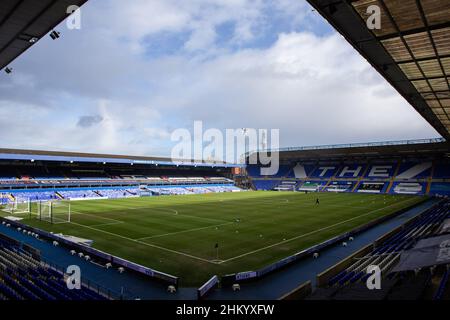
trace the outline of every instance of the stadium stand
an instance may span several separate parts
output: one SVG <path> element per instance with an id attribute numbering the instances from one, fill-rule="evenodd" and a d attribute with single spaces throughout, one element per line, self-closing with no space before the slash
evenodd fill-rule
<path id="1" fill-rule="evenodd" d="M 369 151 L 367 147 L 356 145 L 311 147 L 311 149 L 302 149 L 290 151 L 280 152 L 280 170 L 275 176 L 261 176 L 257 165 L 248 165 L 247 170 L 248 178 L 255 190 L 269 190 L 290 191 L 294 190 L 305 192 L 348 192 L 429 195 L 440 195 L 445 196 L 449 194 L 448 185 L 450 181 L 450 163 L 447 159 L 446 153 L 447 143 L 424 143 L 419 142 L 394 142 L 390 145 L 381 145 L 377 147 L 377 152 Z M 431 147 L 439 150 L 429 152 Z M 398 144 L 398 150 L 391 149 Z M 357 161 L 351 160 L 356 157 L 360 159 Z"/>
<path id="2" fill-rule="evenodd" d="M 258 190 L 271 190 L 276 186 L 277 182 L 273 180 L 253 180 L 253 184 L 255 189 Z"/>
<path id="3" fill-rule="evenodd" d="M 153 195 L 172 194 L 195 194 L 215 192 L 232 192 L 241 191 L 243 190 L 231 184 L 216 184 L 194 185 L 167 185 L 166 184 L 153 186 L 149 185 L 143 186 L 142 184 L 140 188 L 133 187 L 113 188 L 101 188 L 95 187 L 74 188 L 70 189 L 66 188 L 53 188 L 52 191 L 44 191 L 14 190 L 0 193 L 0 203 L 5 204 L 11 201 L 16 200 L 20 202 L 29 201 L 35 202 L 35 201 L 58 200 L 66 199 L 67 200 L 95 199 L 110 198 L 110 199 L 136 197 L 142 195 L 144 190 L 152 192 Z"/>
<path id="4" fill-rule="evenodd" d="M 101 197 L 106 198 L 112 199 L 117 198 L 123 198 L 134 197 L 138 195 L 139 194 L 139 190 L 140 189 L 137 188 L 133 189 L 102 189 L 94 192 Z"/>
<path id="5" fill-rule="evenodd" d="M 106 297 L 82 285 L 81 290 L 69 290 L 64 279 L 64 275 L 48 266 L 36 257 L 25 251 L 18 246 L 11 244 L 4 240 L 0 239 L 0 300 L 106 300 Z"/>
<path id="6" fill-rule="evenodd" d="M 172 194 L 188 194 L 218 192 L 234 192 L 242 189 L 235 187 L 231 170 L 232 166 L 218 163 L 206 165 L 202 163 L 190 163 L 183 165 L 173 163 L 171 159 L 134 157 L 119 158 L 119 156 L 32 151 L 0 149 L 0 203 L 4 205 L 13 201 L 40 201 L 70 199 L 75 200 L 111 198 L 124 198 L 142 196 Z M 291 168 L 285 167 L 285 171 Z"/>
<path id="7" fill-rule="evenodd" d="M 65 199 L 71 199 L 90 198 L 98 198 L 101 196 L 93 190 L 80 190 L 78 191 L 58 191 L 59 194 Z"/>
<path id="8" fill-rule="evenodd" d="M 360 257 L 354 257 L 351 261 L 350 265 L 329 278 L 326 284 L 315 291 L 308 299 L 331 299 L 338 300 L 373 299 L 378 300 L 385 299 L 389 300 L 426 298 L 437 300 L 450 297 L 450 283 L 448 277 L 449 272 L 448 265 L 450 258 L 446 255 L 425 259 L 417 258 L 420 267 L 405 258 L 411 252 L 416 255 L 417 246 L 422 252 L 426 246 L 418 246 L 421 240 L 432 239 L 440 234 L 448 242 L 450 238 L 449 230 L 443 230 L 443 225 L 448 225 L 446 221 L 450 216 L 450 200 L 443 200 L 422 214 L 416 219 L 407 224 L 397 232 L 383 240 L 373 245 L 373 249 Z M 380 267 L 383 278 L 383 286 L 381 290 L 372 291 L 367 289 L 366 281 L 371 275 L 365 271 L 369 265 L 376 265 Z M 403 269 L 398 266 L 403 265 Z"/>

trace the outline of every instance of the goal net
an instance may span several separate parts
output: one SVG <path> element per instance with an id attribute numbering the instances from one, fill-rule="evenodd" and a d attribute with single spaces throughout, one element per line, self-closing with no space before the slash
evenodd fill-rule
<path id="1" fill-rule="evenodd" d="M 19 215 L 30 214 L 31 210 L 31 207 L 30 200 L 20 200 L 16 199 L 13 201 L 9 200 L 3 208 L 2 211 L 6 212 L 12 215 Z"/>
<path id="2" fill-rule="evenodd" d="M 69 201 L 46 201 L 38 203 L 38 220 L 45 221 L 53 224 L 66 223 L 71 222 L 71 207 Z"/>

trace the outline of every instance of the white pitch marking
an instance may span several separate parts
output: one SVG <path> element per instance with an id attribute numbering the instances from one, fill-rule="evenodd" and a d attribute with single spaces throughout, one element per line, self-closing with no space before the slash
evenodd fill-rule
<path id="1" fill-rule="evenodd" d="M 151 244 L 134 239 L 124 236 L 92 227 L 77 223 L 73 222 L 69 222 L 69 223 L 100 232 L 114 236 L 128 240 L 137 243 L 150 247 L 156 248 L 165 251 L 185 256 L 190 258 L 209 263 L 214 264 L 218 264 L 214 262 L 209 260 L 194 256 L 189 254 L 174 250 L 163 247 L 156 245 Z"/>
<path id="2" fill-rule="evenodd" d="M 205 229 L 217 227 L 227 225 L 235 223 L 233 222 L 228 222 L 226 223 L 215 225 L 197 228 L 184 230 L 176 232 L 174 232 L 163 234 L 152 236 L 151 236 L 135 239 L 138 240 L 150 239 L 157 238 L 172 235 L 190 232 L 197 231 Z"/>
<path id="3" fill-rule="evenodd" d="M 189 215 L 185 214 L 180 214 L 177 210 L 169 208 L 163 208 L 155 207 L 157 208 L 147 207 L 139 207 L 131 208 L 127 206 L 120 206 L 117 208 L 126 208 L 129 210 L 139 210 L 156 211 L 164 212 L 170 211 L 174 213 L 175 215 L 187 217 L 195 219 L 206 220 L 211 221 L 220 222 L 224 223 L 228 221 L 222 220 L 211 218 L 202 217 Z M 147 213 L 148 214 L 150 212 L 143 212 L 141 213 L 133 213 L 136 214 L 143 214 Z M 126 214 L 124 215 L 131 216 L 132 214 L 123 213 Z M 115 219 L 110 219 L 113 220 Z"/>
<path id="4" fill-rule="evenodd" d="M 89 216 L 106 220 L 114 221 L 116 223 L 125 223 L 122 221 L 110 218 L 99 216 L 92 214 L 82 212 L 71 210 L 71 213 L 79 214 Z"/>
<path id="5" fill-rule="evenodd" d="M 91 227 L 96 227 L 107 226 L 114 225 L 123 224 L 126 222 L 110 222 L 112 223 L 107 223 L 99 224 L 91 225 Z"/>
<path id="6" fill-rule="evenodd" d="M 200 220 L 217 222 L 224 223 L 228 222 L 228 221 L 220 219 L 209 218 L 205 217 L 196 216 L 185 214 L 180 213 L 176 210 L 175 209 L 163 208 L 144 208 L 150 211 L 167 211 L 165 212 L 170 211 L 174 212 L 174 215 L 191 218 L 191 219 L 195 219 Z M 147 214 L 150 212 L 143 212 L 139 213 L 134 213 L 139 215 L 147 213 Z M 127 216 L 133 215 L 131 214 L 127 214 Z"/>

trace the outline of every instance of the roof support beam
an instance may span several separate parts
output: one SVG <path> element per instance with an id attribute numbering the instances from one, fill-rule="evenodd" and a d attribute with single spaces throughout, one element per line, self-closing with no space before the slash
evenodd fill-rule
<path id="1" fill-rule="evenodd" d="M 67 18 L 68 14 L 67 9 L 68 5 L 72 4 L 80 7 L 89 0 L 0 0 L 4 9 L 0 17 L 0 32 L 2 35 L 2 40 L 0 46 L 0 70 L 8 65 L 40 39 L 43 37 L 56 26 Z"/>
<path id="2" fill-rule="evenodd" d="M 414 58 L 415 56 L 405 39 L 404 36 L 397 23 L 391 14 L 389 10 L 384 1 L 385 0 L 378 0 L 378 2 L 382 7 L 388 18 L 390 22 L 394 27 L 397 33 L 397 37 L 399 37 L 411 57 L 413 57 L 416 66 L 422 75 L 422 76 L 427 83 L 427 84 L 433 91 L 433 87 L 430 83 L 428 78 L 427 78 L 425 73 L 420 65 Z M 438 97 L 434 92 L 433 94 L 437 101 L 443 112 L 447 117 L 449 119 L 450 119 L 449 115 L 443 107 Z"/>
<path id="3" fill-rule="evenodd" d="M 450 21 L 448 22 L 447 22 L 430 26 L 426 27 L 428 26 L 402 31 L 402 35 L 406 36 L 418 33 L 422 33 L 424 32 L 436 30 L 450 27 Z M 379 41 L 387 40 L 398 37 L 398 33 L 391 33 L 393 34 L 389 34 L 377 37 Z"/>
<path id="4" fill-rule="evenodd" d="M 419 10 L 421 17 L 422 20 L 424 24 L 427 28 L 427 33 L 430 39 L 433 49 L 434 52 L 440 67 L 441 71 L 443 75 L 446 75 L 446 72 L 444 68 L 441 60 L 438 53 L 433 37 L 429 28 L 428 22 L 424 13 L 420 0 L 416 0 L 416 4 Z M 448 78 L 445 78 L 447 83 L 448 88 L 450 89 L 450 84 Z"/>
<path id="5" fill-rule="evenodd" d="M 440 76 L 432 76 L 428 77 L 424 78 L 426 77 L 413 78 L 409 78 L 408 81 L 426 81 L 427 79 L 430 80 L 442 79 L 443 81 L 447 81 L 445 80 L 446 76 L 438 75 Z"/>
<path id="6" fill-rule="evenodd" d="M 47 11 L 59 0 L 53 0 L 46 6 L 31 20 L 18 32 L 13 36 L 9 42 L 5 44 L 1 49 L 0 47 L 0 55 L 1 55 L 3 51 L 13 43 L 18 37 L 34 23 Z"/>
<path id="7" fill-rule="evenodd" d="M 417 61 L 418 62 L 423 62 L 432 60 L 436 60 L 436 57 L 426 57 L 424 58 L 419 58 L 407 60 L 404 60 L 396 62 L 396 64 L 400 65 L 403 64 L 413 63 Z M 450 58 L 450 54 L 445 54 L 447 55 L 443 55 L 437 56 L 441 59 Z"/>

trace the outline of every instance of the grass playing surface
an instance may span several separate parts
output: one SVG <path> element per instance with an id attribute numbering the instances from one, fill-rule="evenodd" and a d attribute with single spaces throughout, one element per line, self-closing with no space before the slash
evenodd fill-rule
<path id="1" fill-rule="evenodd" d="M 95 240 L 93 247 L 140 264 L 181 277 L 181 286 L 198 286 L 215 274 L 221 275 L 234 272 L 254 270 L 380 217 L 413 205 L 424 199 L 420 197 L 408 196 L 354 194 L 275 192 L 259 192 L 223 193 L 197 195 L 149 197 L 109 200 L 71 201 L 71 222 L 53 225 L 35 218 L 22 220 L 28 224 L 46 230 Z M 317 197 L 321 200 L 319 205 L 314 204 Z M 219 244 L 218 256 L 215 244 Z M 32 210 L 37 210 L 33 204 Z"/>

